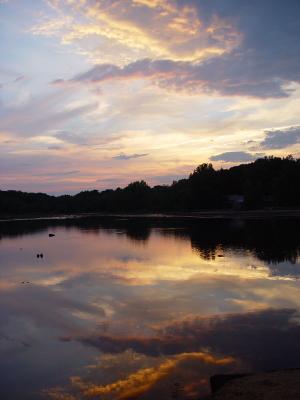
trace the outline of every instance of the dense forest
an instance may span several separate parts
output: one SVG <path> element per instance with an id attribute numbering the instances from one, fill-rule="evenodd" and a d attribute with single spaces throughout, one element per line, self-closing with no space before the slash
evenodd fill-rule
<path id="1" fill-rule="evenodd" d="M 170 185 L 161 185 L 150 188 L 145 181 L 134 181 L 124 188 L 105 190 L 101 192 L 97 190 L 83 191 L 73 196 L 69 195 L 53 196 L 41 193 L 28 193 L 17 191 L 0 191 L 0 213 L 4 215 L 44 213 L 109 212 L 166 212 L 223 209 L 246 209 L 283 208 L 300 208 L 300 160 L 289 156 L 284 158 L 274 157 L 266 157 L 249 164 L 243 164 L 227 169 L 215 170 L 211 164 L 201 164 L 190 174 L 188 178 L 175 181 Z"/>

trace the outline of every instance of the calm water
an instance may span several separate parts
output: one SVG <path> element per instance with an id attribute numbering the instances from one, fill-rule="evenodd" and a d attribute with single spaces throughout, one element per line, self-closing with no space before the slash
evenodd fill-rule
<path id="1" fill-rule="evenodd" d="M 57 400 L 98 399 L 199 399 L 209 392 L 208 377 L 216 373 L 261 370 L 285 367 L 300 367 L 300 279 L 300 254 L 299 219 L 247 220 L 226 220 L 96 218 L 85 219 L 0 222 L 0 396 L 2 400 L 52 399 Z M 49 238 L 48 233 L 54 233 L 55 237 Z M 43 252 L 43 258 L 36 257 Z"/>

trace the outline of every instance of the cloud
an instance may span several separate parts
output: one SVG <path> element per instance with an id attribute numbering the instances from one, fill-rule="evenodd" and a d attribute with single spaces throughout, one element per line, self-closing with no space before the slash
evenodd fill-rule
<path id="1" fill-rule="evenodd" d="M 70 171 L 61 171 L 51 172 L 51 171 L 43 173 L 34 174 L 34 176 L 47 176 L 52 177 L 59 176 L 57 177 L 63 176 L 74 175 L 80 173 L 80 170 L 72 170 Z"/>
<path id="2" fill-rule="evenodd" d="M 145 0 L 115 0 L 111 1 L 103 0 L 94 1 L 88 0 L 74 6 L 61 6 L 56 18 L 47 19 L 31 28 L 30 32 L 35 35 L 58 36 L 63 44 L 77 43 L 91 58 L 103 59 L 109 51 L 108 42 L 113 50 L 119 49 L 117 55 L 126 58 L 136 59 L 147 56 L 156 57 L 166 57 L 177 60 L 192 60 L 209 57 L 214 54 L 221 54 L 229 50 L 239 42 L 240 37 L 228 19 L 223 19 L 216 17 L 210 19 L 209 24 L 203 22 L 199 17 L 196 6 L 190 2 L 183 4 L 170 0 L 149 1 Z M 82 42 L 91 38 L 98 39 L 98 49 L 93 50 L 82 47 Z M 111 59 L 118 59 L 115 54 Z"/>
<path id="3" fill-rule="evenodd" d="M 166 325 L 164 319 L 163 328 L 156 327 L 157 336 L 114 336 L 114 346 L 108 345 L 107 336 L 100 335 L 97 340 L 83 343 L 93 346 L 101 352 L 98 365 L 91 366 L 91 371 L 99 370 L 100 375 L 91 375 L 87 378 L 73 377 L 71 393 L 76 389 L 85 397 L 101 395 L 105 398 L 127 399 L 142 395 L 144 399 L 167 398 L 171 395 L 164 392 L 164 388 L 170 391 L 170 386 L 166 382 L 182 382 L 182 391 L 187 390 L 186 385 L 201 381 L 203 386 L 207 384 L 207 377 L 216 373 L 232 372 L 238 370 L 256 371 L 278 368 L 292 368 L 298 366 L 300 348 L 297 341 L 300 331 L 298 312 L 294 309 L 283 308 L 210 316 L 195 316 L 172 322 Z M 108 383 L 97 384 L 94 382 L 105 382 L 105 372 L 107 366 L 109 377 Z M 206 394 L 204 390 L 198 387 L 194 397 L 201 397 L 199 393 Z M 77 339 L 97 338 L 95 336 L 86 336 Z M 126 353 L 129 358 L 130 362 L 123 358 Z M 116 374 L 115 365 L 119 366 Z M 108 357 L 108 366 L 105 358 Z"/>
<path id="4" fill-rule="evenodd" d="M 48 150 L 61 150 L 64 148 L 62 146 L 54 145 L 50 145 L 52 146 L 48 146 Z"/>
<path id="5" fill-rule="evenodd" d="M 50 288 L 36 285 L 31 283 L 29 289 L 23 286 L 19 287 L 10 288 L 10 290 L 1 290 L 0 295 L 1 304 L 0 309 L 1 313 L 0 326 L 2 328 L 12 316 L 27 316 L 30 320 L 34 321 L 37 326 L 46 326 L 55 327 L 65 332 L 71 332 L 78 331 L 80 324 L 79 319 L 74 318 L 74 314 L 79 312 L 94 315 L 98 314 L 104 316 L 105 312 L 102 308 L 87 304 L 80 301 L 74 300 L 67 297 Z M 46 311 L 52 309 L 51 313 Z"/>
<path id="6" fill-rule="evenodd" d="M 120 160 L 127 160 L 139 158 L 143 157 L 148 156 L 148 153 L 140 153 L 130 154 L 120 153 L 119 155 L 112 157 L 113 159 Z"/>
<path id="7" fill-rule="evenodd" d="M 65 146 L 58 150 L 53 149 L 49 150 L 48 147 L 38 146 L 36 150 L 25 147 L 27 143 L 23 139 L 24 150 L 20 149 L 22 145 L 18 146 L 15 151 L 7 152 L 3 150 L 3 155 L 0 161 L 0 173 L 3 190 L 16 190 L 53 193 L 56 194 L 75 193 L 86 188 L 94 188 L 98 186 L 95 181 L 99 175 L 99 168 L 101 168 L 101 161 L 98 160 L 94 162 L 87 160 L 84 152 L 80 149 L 72 151 Z M 80 172 L 76 173 L 73 171 L 78 171 L 78 165 L 80 165 Z M 64 171 L 73 173 L 65 174 Z"/>
<path id="8" fill-rule="evenodd" d="M 120 80 L 137 79 L 141 78 L 148 79 L 159 77 L 161 81 L 165 80 L 169 78 L 179 76 L 180 73 L 185 73 L 186 69 L 190 67 L 190 63 L 180 62 L 175 62 L 169 59 L 159 60 L 154 60 L 146 58 L 128 64 L 122 67 L 112 64 L 101 64 L 94 66 L 89 70 L 81 74 L 79 74 L 69 81 L 74 82 L 85 82 L 89 83 L 102 82 L 115 79 Z M 62 84 L 67 82 L 61 79 L 52 82 L 56 84 Z"/>
<path id="9" fill-rule="evenodd" d="M 256 160 L 258 158 L 263 156 L 264 155 L 260 153 L 252 154 L 247 152 L 241 151 L 234 151 L 230 152 L 226 152 L 209 157 L 211 161 L 235 162 L 248 162 Z"/>
<path id="10" fill-rule="evenodd" d="M 59 90 L 42 96 L 33 97 L 26 102 L 18 106 L 12 107 L 3 107 L 0 114 L 0 118 L 1 128 L 4 132 L 8 132 L 25 137 L 41 135 L 50 130 L 59 127 L 68 121 L 73 120 L 94 111 L 98 106 L 98 101 L 90 102 L 85 104 L 77 105 L 66 104 L 66 102 L 71 93 L 64 90 Z"/>
<path id="11" fill-rule="evenodd" d="M 220 366 L 224 366 L 233 363 L 234 359 L 231 357 L 216 357 L 208 353 L 200 352 L 195 352 L 191 353 L 183 353 L 163 361 L 155 367 L 139 369 L 138 371 L 128 375 L 124 378 L 106 385 L 98 385 L 84 382 L 80 377 L 73 377 L 72 382 L 75 387 L 78 387 L 85 397 L 89 397 L 110 395 L 114 395 L 114 398 L 121 400 L 137 398 L 153 389 L 160 381 L 164 381 L 181 368 L 199 369 L 199 364 L 210 364 Z"/>
<path id="12" fill-rule="evenodd" d="M 246 6 L 234 0 L 230 0 L 224 5 L 216 1 L 206 2 L 196 2 L 192 0 L 185 2 L 158 1 L 151 4 L 147 0 L 135 1 L 126 0 L 121 2 L 117 0 L 113 2 L 99 0 L 96 5 L 88 1 L 81 11 L 94 21 L 88 25 L 72 25 L 67 32 L 61 33 L 64 42 L 69 43 L 91 35 L 102 36 L 125 47 L 141 50 L 138 56 L 130 57 L 120 64 L 116 62 L 99 64 L 80 76 L 75 77 L 75 81 L 88 82 L 137 78 L 150 79 L 154 84 L 171 89 L 199 92 L 217 92 L 227 96 L 237 95 L 264 98 L 272 97 L 277 98 L 290 96 L 291 90 L 288 85 L 293 82 L 300 82 L 300 57 L 297 52 L 300 35 L 298 24 L 300 9 L 299 3 L 291 0 L 292 6 L 288 7 L 280 1 L 267 0 L 263 2 L 255 0 Z M 36 28 L 35 33 L 39 34 L 40 30 Z M 155 23 L 156 29 L 151 29 Z"/>
<path id="13" fill-rule="evenodd" d="M 95 66 L 86 72 L 78 75 L 72 79 L 68 81 L 59 80 L 60 84 L 81 83 L 99 83 L 116 80 L 143 79 L 149 80 L 154 84 L 165 89 L 197 94 L 202 93 L 209 93 L 213 94 L 217 93 L 227 96 L 249 96 L 261 98 L 279 98 L 289 96 L 290 90 L 284 86 L 289 81 L 270 75 L 270 77 L 255 75 L 256 66 L 254 60 L 249 62 L 247 66 L 243 67 L 243 62 L 238 54 L 232 53 L 221 57 L 215 57 L 203 62 L 198 61 L 192 62 L 178 61 L 174 61 L 170 59 L 163 59 L 157 60 L 147 58 L 130 63 L 122 67 L 112 64 L 100 64 Z M 300 74 L 298 79 L 300 83 Z"/>
<path id="14" fill-rule="evenodd" d="M 265 136 L 264 141 L 260 142 L 260 146 L 265 149 L 281 149 L 286 148 L 295 144 L 300 143 L 300 126 L 296 126 L 283 129 L 271 130 L 265 131 Z"/>
<path id="15" fill-rule="evenodd" d="M 192 2 L 198 5 L 199 15 L 209 19 L 215 12 L 221 18 L 229 18 L 235 21 L 235 27 L 242 34 L 243 38 L 238 46 L 231 53 L 220 57 L 220 64 L 214 61 L 211 66 L 213 72 L 218 69 L 220 75 L 228 78 L 232 86 L 227 88 L 230 92 L 239 94 L 242 89 L 246 93 L 253 94 L 259 97 L 281 97 L 290 95 L 286 85 L 287 83 L 300 81 L 300 57 L 296 50 L 300 35 L 299 27 L 297 23 L 300 13 L 300 3 L 296 0 L 291 0 L 286 4 L 279 0 L 267 0 L 263 2 L 256 0 L 246 3 L 235 0 L 229 0 L 224 4 L 214 0 L 209 2 Z"/>
<path id="16" fill-rule="evenodd" d="M 77 133 L 66 131 L 57 131 L 54 136 L 58 139 L 63 141 L 69 143 L 77 145 L 86 145 L 87 143 L 87 139 L 84 135 Z"/>
<path id="17" fill-rule="evenodd" d="M 157 333 L 156 337 L 131 337 L 95 336 L 77 338 L 83 343 L 97 348 L 103 353 L 121 353 L 127 349 L 131 349 L 138 353 L 153 357 L 168 356 L 184 353 L 198 352 L 205 348 L 210 348 L 216 354 L 226 354 L 242 361 L 254 369 L 280 368 L 297 366 L 300 352 L 300 347 L 295 345 L 297 338 L 300 333 L 300 326 L 297 321 L 297 311 L 293 309 L 265 309 L 260 311 L 205 317 L 197 317 L 173 323 Z M 278 343 L 282 345 L 278 351 Z"/>

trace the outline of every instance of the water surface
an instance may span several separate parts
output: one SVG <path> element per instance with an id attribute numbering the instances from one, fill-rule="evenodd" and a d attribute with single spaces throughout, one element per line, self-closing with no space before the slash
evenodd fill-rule
<path id="1" fill-rule="evenodd" d="M 76 219 L 0 222 L 0 390 L 2 400 L 52 399 L 56 400 L 99 399 L 198 399 L 209 393 L 208 376 L 219 373 L 300 367 L 299 326 L 300 292 L 300 256 L 299 218 L 253 219 L 212 219 L 92 217 Z"/>

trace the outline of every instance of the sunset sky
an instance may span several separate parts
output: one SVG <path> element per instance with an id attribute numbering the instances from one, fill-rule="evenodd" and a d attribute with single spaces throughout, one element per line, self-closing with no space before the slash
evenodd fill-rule
<path id="1" fill-rule="evenodd" d="M 225 168 L 266 155 L 300 156 L 300 0 L 33 0 L 0 0 L 0 146 L 1 150 L 0 167 L 1 190 L 13 189 L 56 194 L 78 192 L 82 190 L 114 188 L 125 185 L 134 180 L 143 179 L 150 185 L 169 183 L 186 176 L 201 162 L 212 162 L 215 168 Z"/>

